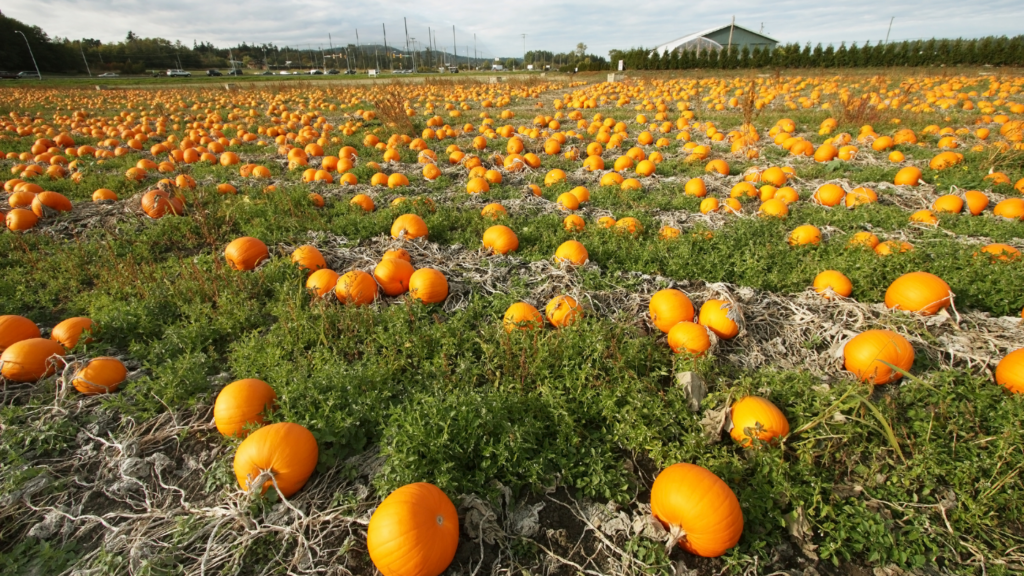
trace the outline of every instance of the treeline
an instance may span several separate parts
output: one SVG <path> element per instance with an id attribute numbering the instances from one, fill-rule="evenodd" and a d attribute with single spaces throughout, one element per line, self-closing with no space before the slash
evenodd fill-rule
<path id="1" fill-rule="evenodd" d="M 578 47 L 576 51 L 564 53 L 554 53 L 550 51 L 539 50 L 525 52 L 525 63 L 534 65 L 535 69 L 544 69 L 545 67 L 563 72 L 582 71 L 601 71 L 610 69 L 610 63 L 606 58 L 585 52 L 585 45 L 581 44 L 582 50 Z"/>
<path id="2" fill-rule="evenodd" d="M 823 48 L 820 43 L 812 48 L 810 43 L 802 45 L 795 43 L 777 46 L 774 50 L 755 48 L 751 51 L 745 46 L 739 49 L 703 50 L 699 51 L 683 50 L 659 54 L 650 49 L 612 50 L 610 60 L 617 66 L 618 60 L 623 60 L 625 68 L 636 70 L 656 70 L 778 68 L 840 68 L 904 66 L 910 67 L 952 65 L 1024 66 L 1024 36 L 1013 37 L 986 37 L 978 39 L 934 39 L 872 44 L 868 42 L 861 46 L 855 43 L 849 46 L 843 43 L 837 48 L 830 44 Z"/>

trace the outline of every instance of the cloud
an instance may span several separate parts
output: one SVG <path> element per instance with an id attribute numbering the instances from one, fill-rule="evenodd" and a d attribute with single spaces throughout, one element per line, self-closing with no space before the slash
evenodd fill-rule
<path id="1" fill-rule="evenodd" d="M 427 0 L 367 1 L 343 4 L 321 0 L 251 0 L 241 3 L 178 0 L 169 4 L 138 0 L 6 0 L 4 14 L 43 28 L 50 36 L 99 39 L 106 42 L 123 40 L 129 30 L 142 37 L 163 37 L 190 45 L 194 39 L 225 47 L 240 43 L 327 47 L 329 32 L 335 46 L 356 42 L 356 28 L 361 44 L 383 43 L 382 22 L 386 27 L 388 45 L 405 47 L 404 17 L 408 20 L 409 33 L 422 47 L 428 40 L 428 27 L 439 49 L 452 50 L 452 25 L 456 28 L 458 53 L 473 52 L 473 37 L 476 33 L 476 51 L 483 56 L 521 56 L 525 32 L 526 50 L 541 49 L 559 52 L 573 50 L 578 42 L 586 43 L 591 54 L 606 55 L 611 48 L 650 47 L 699 30 L 729 23 L 734 14 L 738 25 L 767 34 L 781 42 L 861 43 L 884 40 L 891 17 L 895 16 L 890 39 L 947 38 L 1020 34 L 1019 22 L 1024 21 L 1024 2 L 1005 0 L 988 0 L 969 4 L 955 0 L 935 0 L 927 5 L 870 0 L 853 3 L 814 4 L 795 0 L 781 0 L 769 3 L 726 0 L 688 4 L 666 0 L 648 0 L 637 5 L 614 0 L 554 3 L 547 0 L 529 0 L 497 5 L 486 2 Z"/>

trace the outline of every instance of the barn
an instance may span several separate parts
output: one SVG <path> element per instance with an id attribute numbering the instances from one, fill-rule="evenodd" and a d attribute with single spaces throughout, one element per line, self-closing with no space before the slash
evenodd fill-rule
<path id="1" fill-rule="evenodd" d="M 765 35 L 734 24 L 730 24 L 709 29 L 679 38 L 658 46 L 654 50 L 659 54 L 679 50 L 717 50 L 726 48 L 731 45 L 733 49 L 741 49 L 746 46 L 751 51 L 755 48 L 773 50 L 779 42 Z"/>

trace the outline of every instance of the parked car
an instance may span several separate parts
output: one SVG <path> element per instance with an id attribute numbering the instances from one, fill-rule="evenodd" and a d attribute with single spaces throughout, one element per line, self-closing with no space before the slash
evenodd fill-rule
<path id="1" fill-rule="evenodd" d="M 321 70 L 317 69 L 312 69 L 314 70 L 310 70 L 309 73 L 311 75 L 323 75 L 323 73 Z"/>
<path id="2" fill-rule="evenodd" d="M 168 69 L 166 73 L 167 77 L 191 77 L 191 73 L 187 71 L 179 69 Z"/>
<path id="3" fill-rule="evenodd" d="M 206 72 L 207 76 L 222 76 L 222 74 L 219 70 L 211 69 Z"/>
<path id="4" fill-rule="evenodd" d="M 18 79 L 19 75 L 15 73 L 6 71 L 0 71 L 0 79 Z"/>
<path id="5" fill-rule="evenodd" d="M 344 71 L 344 74 L 349 75 L 353 75 L 357 74 L 356 70 L 351 69 Z"/>
<path id="6" fill-rule="evenodd" d="M 259 75 L 265 76 L 269 76 L 274 74 L 272 71 L 268 70 L 263 72 Z"/>
<path id="7" fill-rule="evenodd" d="M 17 77 L 22 79 L 27 78 L 38 78 L 39 76 L 36 72 L 32 71 L 23 71 L 19 73 L 18 73 Z"/>
<path id="8" fill-rule="evenodd" d="M 292 73 L 288 71 L 281 71 L 280 70 L 279 75 L 291 75 Z"/>
<path id="9" fill-rule="evenodd" d="M 228 72 L 229 77 L 230 76 L 240 76 L 244 75 L 244 72 L 240 69 L 234 69 Z"/>
<path id="10" fill-rule="evenodd" d="M 114 78 L 119 77 L 119 74 L 112 72 L 109 72 L 101 74 L 97 77 L 102 78 Z"/>
<path id="11" fill-rule="evenodd" d="M 340 74 L 340 71 L 335 69 L 331 69 L 327 71 L 326 74 L 331 75 L 335 75 Z"/>

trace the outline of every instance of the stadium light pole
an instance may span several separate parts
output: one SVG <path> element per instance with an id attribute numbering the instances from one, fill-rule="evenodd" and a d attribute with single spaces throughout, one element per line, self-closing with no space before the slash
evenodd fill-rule
<path id="1" fill-rule="evenodd" d="M 894 15 L 891 19 L 887 34 L 885 41 L 886 46 L 887 44 L 890 36 L 891 30 L 892 25 L 895 18 Z"/>
<path id="2" fill-rule="evenodd" d="M 523 41 L 523 70 L 526 70 L 526 38 L 527 34 L 523 33 L 524 34 L 521 34 Z"/>
<path id="3" fill-rule="evenodd" d="M 38 79 L 40 80 L 42 79 L 40 71 L 29 42 L 27 38 L 24 33 L 19 30 L 15 30 L 15 32 L 21 35 L 25 40 L 32 60 L 36 70 Z"/>

